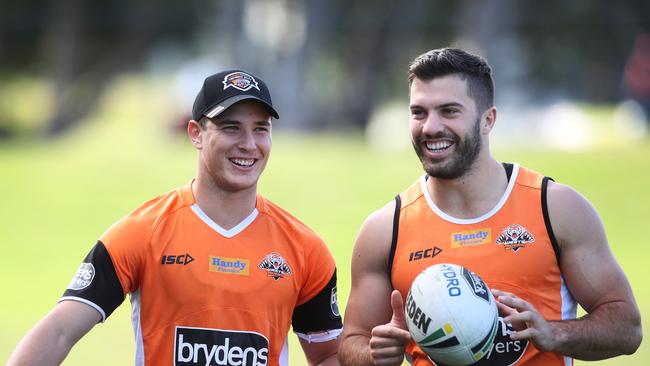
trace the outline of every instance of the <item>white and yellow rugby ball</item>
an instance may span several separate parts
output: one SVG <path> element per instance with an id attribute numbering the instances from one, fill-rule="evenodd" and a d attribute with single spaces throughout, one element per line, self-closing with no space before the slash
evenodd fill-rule
<path id="1" fill-rule="evenodd" d="M 427 268 L 416 277 L 407 296 L 405 309 L 408 329 L 415 342 L 437 365 L 462 366 L 476 362 L 486 355 L 493 343 L 498 327 L 498 313 L 495 299 L 487 286 L 478 275 L 461 266 L 453 264 L 441 263 Z"/>

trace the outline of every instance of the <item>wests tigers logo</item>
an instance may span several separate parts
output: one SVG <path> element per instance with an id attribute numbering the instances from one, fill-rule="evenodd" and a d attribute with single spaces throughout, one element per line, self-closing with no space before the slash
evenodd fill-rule
<path id="1" fill-rule="evenodd" d="M 258 267 L 263 270 L 266 270 L 269 277 L 273 277 L 275 281 L 287 275 L 291 275 L 292 271 L 289 265 L 283 257 L 277 253 L 273 252 L 268 254 L 267 254 L 259 264 Z"/>
<path id="2" fill-rule="evenodd" d="M 505 249 L 510 249 L 515 252 L 516 252 L 520 249 L 525 247 L 526 245 L 535 241 L 534 236 L 526 230 L 523 226 L 516 224 L 512 224 L 504 229 L 501 233 L 496 240 L 496 244 L 504 245 Z"/>

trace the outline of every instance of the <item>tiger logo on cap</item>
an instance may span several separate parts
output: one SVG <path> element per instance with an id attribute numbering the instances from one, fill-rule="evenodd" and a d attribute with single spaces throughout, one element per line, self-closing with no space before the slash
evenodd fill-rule
<path id="1" fill-rule="evenodd" d="M 259 91 L 258 83 L 253 76 L 243 72 L 238 71 L 229 74 L 225 76 L 222 82 L 224 86 L 224 90 L 230 87 L 232 87 L 241 91 L 247 91 L 254 87 Z"/>

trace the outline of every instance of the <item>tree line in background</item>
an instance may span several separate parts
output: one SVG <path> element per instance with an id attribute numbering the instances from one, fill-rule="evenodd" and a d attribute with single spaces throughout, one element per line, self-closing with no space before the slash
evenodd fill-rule
<path id="1" fill-rule="evenodd" d="M 620 99 L 623 68 L 637 35 L 650 30 L 650 2 L 645 0 L 605 1 L 576 0 L 572 1 L 521 2 L 514 0 L 459 1 L 317 0 L 157 0 L 93 2 L 78 0 L 4 1 L 0 17 L 0 83 L 7 83 L 26 74 L 48 80 L 54 91 L 53 111 L 43 124 L 46 135 L 55 136 L 70 130 L 91 112 L 113 78 L 126 72 L 145 71 L 148 60 L 160 54 L 160 48 L 172 49 L 179 59 L 198 57 L 219 59 L 219 64 L 238 65 L 265 76 L 283 113 L 283 124 L 303 128 L 338 128 L 346 126 L 364 129 L 376 104 L 405 95 L 407 63 L 416 55 L 430 49 L 457 43 L 485 56 L 496 69 L 497 88 L 526 85 L 525 94 L 536 101 L 557 94 L 580 100 L 611 102 Z M 10 137 L 19 132 L 15 122 L 0 110 L 0 136 Z"/>

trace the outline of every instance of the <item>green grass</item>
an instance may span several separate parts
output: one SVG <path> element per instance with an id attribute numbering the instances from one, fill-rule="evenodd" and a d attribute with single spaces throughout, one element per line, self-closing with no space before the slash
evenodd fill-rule
<path id="1" fill-rule="evenodd" d="M 5 360 L 24 333 L 52 308 L 86 253 L 109 225 L 149 198 L 185 183 L 194 176 L 195 153 L 186 138 L 169 135 L 164 127 L 164 114 L 140 115 L 138 111 L 145 102 L 127 83 L 117 92 L 126 97 L 118 109 L 111 98 L 80 132 L 55 142 L 25 142 L 0 145 L 0 190 L 4 193 L 0 210 L 0 241 L 2 245 L 0 268 L 3 295 L 0 301 L 0 360 Z M 294 214 L 322 235 L 331 248 L 339 267 L 339 300 L 343 309 L 349 292 L 350 254 L 358 228 L 369 213 L 381 207 L 420 175 L 421 169 L 411 151 L 387 154 L 369 148 L 359 136 L 298 136 L 276 133 L 271 161 L 260 183 L 262 193 Z M 517 161 L 574 187 L 584 194 L 600 212 L 614 253 L 628 275 L 643 314 L 650 314 L 650 288 L 645 283 L 650 252 L 646 227 L 650 214 L 650 146 L 646 145 L 609 147 L 581 153 L 496 150 L 497 158 L 506 161 Z M 114 365 L 132 364 L 134 347 L 129 305 L 126 301 L 105 324 L 99 325 L 75 347 L 66 360 L 65 365 Z M 650 365 L 650 348 L 644 343 L 636 355 L 597 362 L 601 365 Z M 292 336 L 291 360 L 294 365 L 304 365 L 296 338 Z M 164 98 L 154 96 L 148 106 L 166 102 Z M 644 329 L 648 329 L 648 318 L 644 317 Z"/>

